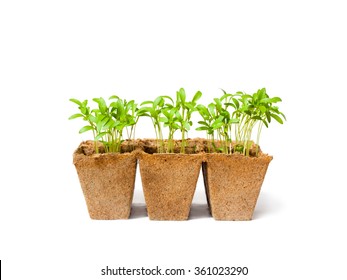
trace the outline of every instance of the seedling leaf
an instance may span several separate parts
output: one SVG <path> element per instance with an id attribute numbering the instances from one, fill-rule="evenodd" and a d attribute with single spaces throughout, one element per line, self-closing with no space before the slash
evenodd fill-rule
<path id="1" fill-rule="evenodd" d="M 82 102 L 79 101 L 79 100 L 72 98 L 68 100 L 70 100 L 70 101 L 80 106 L 82 106 Z"/>
<path id="2" fill-rule="evenodd" d="M 93 127 L 91 126 L 85 126 L 83 127 L 79 130 L 79 132 L 80 134 L 93 129 Z"/>
<path id="3" fill-rule="evenodd" d="M 84 115 L 78 113 L 76 114 L 75 114 L 69 117 L 69 120 L 76 119 L 74 118 L 84 117 Z"/>

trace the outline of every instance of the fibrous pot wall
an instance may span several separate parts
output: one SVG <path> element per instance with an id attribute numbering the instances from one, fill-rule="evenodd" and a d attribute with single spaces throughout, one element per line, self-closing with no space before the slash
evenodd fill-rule
<path id="1" fill-rule="evenodd" d="M 150 154 L 142 153 L 139 162 L 143 189 L 147 207 L 148 215 L 151 220 L 184 220 L 188 219 L 191 205 L 201 167 L 202 159 L 202 155 L 196 154 Z"/>
<path id="2" fill-rule="evenodd" d="M 88 209 L 91 218 L 104 220 L 115 219 L 128 219 L 130 215 L 134 189 L 137 161 L 135 153 L 115 154 L 117 153 L 84 155 L 79 148 L 74 154 L 73 161 L 76 168 Z"/>
<path id="3" fill-rule="evenodd" d="M 203 170 L 206 192 L 212 216 L 217 220 L 251 220 L 253 215 L 254 210 L 259 194 L 267 169 L 272 157 L 261 153 L 260 157 L 246 157 L 242 155 L 235 154 L 231 155 L 219 154 L 206 154 L 206 161 L 203 165 Z"/>

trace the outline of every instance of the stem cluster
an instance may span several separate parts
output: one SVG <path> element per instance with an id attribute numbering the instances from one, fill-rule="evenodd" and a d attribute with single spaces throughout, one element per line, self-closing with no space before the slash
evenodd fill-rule
<path id="1" fill-rule="evenodd" d="M 138 121 L 138 116 L 136 115 L 137 109 L 137 105 L 134 100 L 128 102 L 119 98 L 118 96 L 112 96 L 108 99 L 112 102 L 108 105 L 102 97 L 92 99 L 97 104 L 97 108 L 91 110 L 88 104 L 88 100 L 80 101 L 76 99 L 70 99 L 70 101 L 78 105 L 79 113 L 72 115 L 69 119 L 81 118 L 88 123 L 88 124 L 80 129 L 79 133 L 83 133 L 87 131 L 92 131 L 95 144 L 95 149 L 96 153 L 99 153 L 98 148 L 97 141 L 102 142 L 105 148 L 105 152 L 121 152 L 121 144 L 123 140 L 124 133 L 126 133 L 128 139 L 135 139 L 135 128 Z"/>
<path id="2" fill-rule="evenodd" d="M 279 111 L 278 107 L 273 105 L 281 101 L 279 97 L 270 98 L 266 92 L 266 88 L 262 88 L 252 95 L 241 92 L 233 94 L 226 93 L 223 89 L 223 94 L 221 98 L 214 98 L 214 102 L 210 103 L 207 107 L 203 105 L 198 105 L 198 110 L 203 120 L 198 122 L 201 126 L 196 130 L 205 130 L 210 141 L 210 145 L 209 150 L 215 152 L 222 152 L 228 154 L 238 152 L 248 156 L 251 148 L 254 143 L 251 139 L 255 129 L 257 131 L 256 142 L 256 156 L 258 153 L 260 136 L 263 125 L 268 126 L 273 118 L 282 125 L 286 115 Z M 216 137 L 220 145 L 216 145 Z"/>
<path id="3" fill-rule="evenodd" d="M 140 117 L 150 117 L 155 131 L 158 153 L 174 153 L 174 135 L 176 131 L 180 132 L 181 143 L 180 152 L 185 153 L 189 129 L 194 125 L 191 119 L 194 112 L 198 112 L 203 119 L 198 122 L 200 126 L 195 130 L 206 131 L 208 142 L 208 151 L 229 154 L 237 152 L 249 156 L 251 147 L 255 144 L 257 156 L 261 131 L 263 126 L 268 127 L 272 119 L 283 125 L 286 116 L 274 105 L 282 100 L 278 97 L 269 98 L 264 87 L 251 95 L 239 91 L 234 94 L 227 93 L 223 89 L 223 95 L 219 98 L 214 98 L 212 103 L 206 105 L 196 103 L 203 96 L 200 91 L 196 92 L 191 101 L 187 101 L 186 91 L 182 88 L 176 92 L 176 99 L 166 95 L 160 96 L 151 101 L 142 102 L 139 108 L 133 99 L 128 102 L 116 96 L 110 96 L 111 102 L 108 106 L 103 98 L 94 98 L 93 101 L 97 104 L 97 108 L 91 110 L 87 100 L 81 101 L 74 99 L 69 99 L 78 106 L 80 112 L 73 115 L 68 119 L 82 118 L 88 123 L 78 131 L 82 133 L 91 130 L 95 141 L 95 150 L 98 154 L 97 140 L 105 145 L 105 152 L 120 152 L 125 131 L 128 139 L 134 139 L 136 125 Z M 256 130 L 256 143 L 250 140 Z M 164 127 L 168 134 L 165 141 L 164 139 Z"/>
<path id="4" fill-rule="evenodd" d="M 146 101 L 142 103 L 138 113 L 139 116 L 146 116 L 151 118 L 156 135 L 157 143 L 157 149 L 158 153 L 174 153 L 174 135 L 177 130 L 179 130 L 181 134 L 181 143 L 180 152 L 185 154 L 186 140 L 188 137 L 188 132 L 193 124 L 191 120 L 192 114 L 193 112 L 197 111 L 197 102 L 201 97 L 202 95 L 200 91 L 196 93 L 191 101 L 187 101 L 185 90 L 182 88 L 176 92 L 176 98 L 175 102 L 170 96 L 159 96 L 153 101 Z M 163 134 L 163 129 L 165 126 L 168 130 L 167 145 L 165 145 Z"/>

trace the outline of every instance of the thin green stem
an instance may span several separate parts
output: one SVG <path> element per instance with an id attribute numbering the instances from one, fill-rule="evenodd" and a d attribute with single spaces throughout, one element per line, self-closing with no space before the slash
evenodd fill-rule
<path id="1" fill-rule="evenodd" d="M 259 144 L 260 136 L 263 125 L 263 123 L 261 122 L 259 122 L 258 129 L 256 144 L 256 156 L 258 156 L 259 148 Z"/>

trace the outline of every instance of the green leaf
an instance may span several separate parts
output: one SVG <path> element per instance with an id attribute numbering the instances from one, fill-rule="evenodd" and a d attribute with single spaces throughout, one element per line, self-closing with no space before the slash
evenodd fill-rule
<path id="1" fill-rule="evenodd" d="M 282 98 L 276 97 L 272 97 L 274 98 L 265 98 L 260 101 L 260 103 L 264 104 L 265 103 L 275 103 L 283 101 L 280 99 Z"/>
<path id="2" fill-rule="evenodd" d="M 224 94 L 220 99 L 220 101 L 222 101 L 227 98 L 230 97 L 232 97 L 232 94 L 230 94 L 226 93 L 222 88 L 222 90 Z"/>
<path id="3" fill-rule="evenodd" d="M 268 129 L 268 123 L 264 118 L 262 121 L 265 125 Z"/>
<path id="4" fill-rule="evenodd" d="M 84 115 L 77 113 L 79 114 L 75 114 L 69 117 L 69 120 L 76 119 L 74 118 L 84 117 Z"/>
<path id="5" fill-rule="evenodd" d="M 274 98 L 270 98 L 270 102 L 273 103 L 281 102 L 283 100 L 281 98 L 277 97 L 272 97 Z"/>
<path id="6" fill-rule="evenodd" d="M 107 135 L 107 132 L 101 132 L 103 133 L 99 133 L 95 138 L 95 140 L 99 140 L 100 139 L 106 135 Z"/>
<path id="7" fill-rule="evenodd" d="M 137 116 L 144 116 L 151 117 L 149 113 L 148 115 L 148 112 L 144 110 L 138 110 L 137 112 Z"/>
<path id="8" fill-rule="evenodd" d="M 82 102 L 79 101 L 79 100 L 72 98 L 68 100 L 80 106 L 82 106 Z"/>
<path id="9" fill-rule="evenodd" d="M 136 107 L 135 101 L 133 100 L 129 101 L 126 105 L 126 110 L 129 111 L 133 109 L 135 107 Z"/>
<path id="10" fill-rule="evenodd" d="M 235 105 L 232 103 L 226 102 L 228 103 L 224 103 L 224 104 L 226 107 L 231 106 L 236 110 L 237 109 Z"/>
<path id="11" fill-rule="evenodd" d="M 178 124 L 174 123 L 171 125 L 172 128 L 176 130 L 180 128 Z"/>
<path id="12" fill-rule="evenodd" d="M 271 117 L 275 119 L 275 120 L 281 124 L 283 124 L 283 120 L 277 115 L 270 113 Z"/>
<path id="13" fill-rule="evenodd" d="M 216 108 L 215 104 L 212 103 L 208 105 L 209 110 L 210 114 L 214 117 L 216 116 L 215 110 Z"/>
<path id="14" fill-rule="evenodd" d="M 118 114 L 119 118 L 124 117 L 125 111 L 124 107 L 124 103 L 120 98 L 117 102 L 117 116 Z"/>
<path id="15" fill-rule="evenodd" d="M 266 111 L 266 107 L 262 105 L 260 105 L 259 108 L 259 110 L 262 111 L 260 112 L 264 114 Z"/>
<path id="16" fill-rule="evenodd" d="M 81 128 L 79 132 L 79 133 L 83 133 L 90 130 L 93 130 L 93 127 L 91 126 L 85 126 Z"/>
<path id="17" fill-rule="evenodd" d="M 93 101 L 95 101 L 98 105 L 101 112 L 101 113 L 105 113 L 107 108 L 107 106 L 105 100 L 101 97 L 99 98 L 94 98 Z"/>
<path id="18" fill-rule="evenodd" d="M 109 100 L 114 99 L 120 99 L 118 96 L 114 95 L 112 95 L 109 99 Z"/>
<path id="19" fill-rule="evenodd" d="M 186 108 L 188 108 L 190 110 L 194 110 L 195 109 L 193 104 L 191 103 L 187 103 L 185 104 Z"/>
<path id="20" fill-rule="evenodd" d="M 200 91 L 196 92 L 196 93 L 193 98 L 192 101 L 194 103 L 195 103 L 202 97 L 202 93 Z"/>
<path id="21" fill-rule="evenodd" d="M 159 120 L 160 122 L 167 123 L 168 122 L 168 118 L 164 117 L 160 117 Z"/>
<path id="22" fill-rule="evenodd" d="M 154 100 L 153 105 L 154 108 L 158 106 L 162 101 L 163 103 L 163 98 L 160 96 L 158 97 Z"/>
<path id="23" fill-rule="evenodd" d="M 219 116 L 211 125 L 211 127 L 214 127 L 212 128 L 217 129 L 224 125 L 223 118 L 224 120 L 223 116 Z"/>
<path id="24" fill-rule="evenodd" d="M 92 115 L 89 115 L 88 118 L 89 121 L 93 123 L 97 122 L 96 121 L 96 117 Z"/>
<path id="25" fill-rule="evenodd" d="M 111 119 L 107 119 L 109 120 L 104 124 L 104 128 L 107 129 L 111 129 L 115 127 L 116 125 L 115 121 L 114 120 L 110 118 Z"/>
<path id="26" fill-rule="evenodd" d="M 182 120 L 183 119 L 182 116 L 179 111 L 176 111 L 175 114 L 177 118 L 177 119 Z"/>
<path id="27" fill-rule="evenodd" d="M 210 115 L 210 114 L 207 108 L 203 105 L 197 105 L 197 107 L 196 107 L 200 114 L 204 119 L 209 119 Z"/>
<path id="28" fill-rule="evenodd" d="M 119 107 L 118 102 L 112 102 L 111 104 L 110 102 L 109 108 L 110 108 L 109 112 L 114 112 L 118 110 L 118 105 Z"/>
<path id="29" fill-rule="evenodd" d="M 228 123 L 231 124 L 235 123 L 239 123 L 240 120 L 236 118 L 233 118 L 229 119 Z"/>
<path id="30" fill-rule="evenodd" d="M 139 109 L 138 113 L 148 112 L 148 114 L 149 112 L 152 116 L 155 110 L 151 107 L 143 107 Z"/>
<path id="31" fill-rule="evenodd" d="M 221 107 L 220 113 L 220 117 L 221 115 L 222 119 L 229 119 L 230 117 L 230 113 L 226 110 L 222 108 Z"/>
<path id="32" fill-rule="evenodd" d="M 234 104 L 235 104 L 237 110 L 240 106 L 239 102 L 236 98 L 232 98 Z"/>
<path id="33" fill-rule="evenodd" d="M 266 117 L 268 122 L 270 123 L 271 121 L 271 114 L 268 112 L 266 112 Z"/>
<path id="34" fill-rule="evenodd" d="M 224 120 L 224 116 L 220 115 L 216 120 L 216 121 L 221 122 Z"/>
<path id="35" fill-rule="evenodd" d="M 196 130 L 199 131 L 207 130 L 210 128 L 203 126 L 201 127 L 197 127 Z"/>
<path id="36" fill-rule="evenodd" d="M 243 94 L 242 98 L 243 97 L 245 99 L 253 99 L 253 96 L 248 94 Z"/>
<path id="37" fill-rule="evenodd" d="M 142 107 L 142 105 L 153 104 L 153 101 L 145 101 L 140 104 Z"/>
<path id="38" fill-rule="evenodd" d="M 183 125 L 186 131 L 189 131 L 190 129 L 190 124 L 188 122 L 184 122 Z"/>
<path id="39" fill-rule="evenodd" d="M 214 98 L 214 100 L 217 106 L 217 108 L 220 108 L 222 105 L 220 99 L 216 98 Z"/>
<path id="40" fill-rule="evenodd" d="M 215 122 L 212 124 L 212 128 L 216 130 L 217 129 L 221 128 L 224 124 L 223 122 Z"/>
<path id="41" fill-rule="evenodd" d="M 172 111 L 167 110 L 163 110 L 162 112 L 164 115 L 165 116 L 169 119 L 172 117 L 171 112 Z"/>
<path id="42" fill-rule="evenodd" d="M 184 88 L 181 88 L 178 93 L 179 98 L 182 104 L 183 103 L 184 105 L 186 98 L 186 94 Z"/>
<path id="43" fill-rule="evenodd" d="M 164 95 L 162 96 L 161 97 L 165 99 L 169 99 L 172 103 L 173 105 L 174 101 L 173 100 L 170 96 Z"/>

